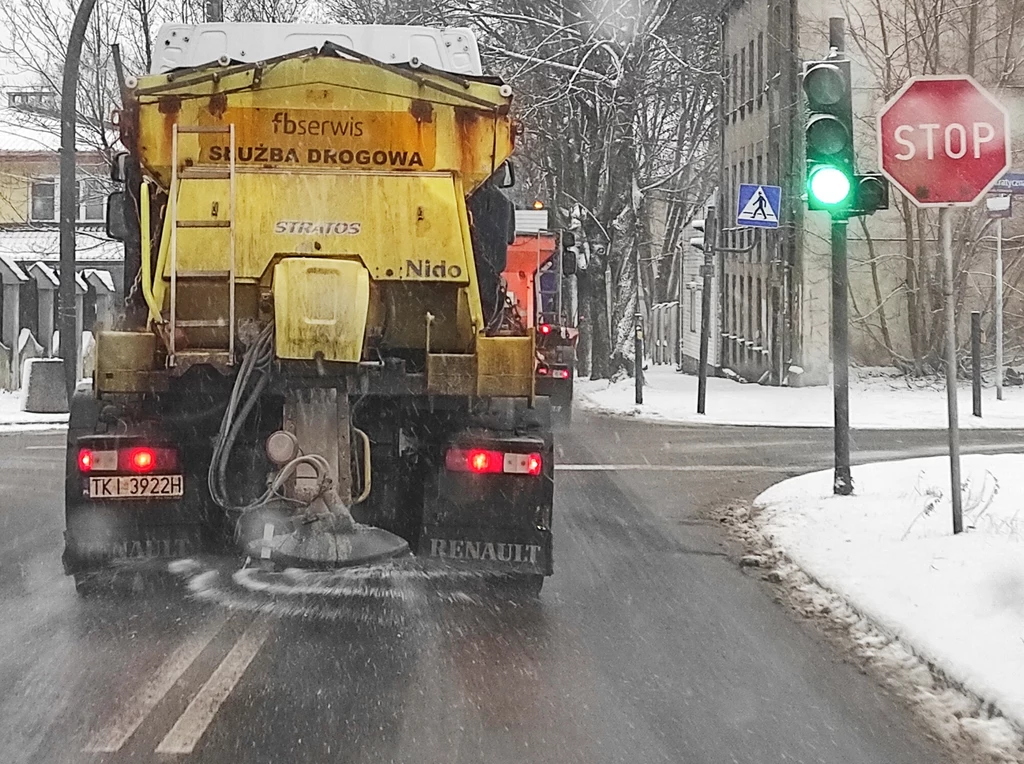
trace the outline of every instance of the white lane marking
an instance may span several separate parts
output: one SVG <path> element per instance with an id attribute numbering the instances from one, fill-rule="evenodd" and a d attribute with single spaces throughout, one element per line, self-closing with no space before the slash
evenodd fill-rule
<path id="1" fill-rule="evenodd" d="M 762 465 L 666 465 L 644 464 L 555 464 L 555 470 L 572 472 L 635 471 L 672 472 L 787 472 L 795 470 L 808 469 L 803 467 L 782 465 L 778 466 Z"/>
<path id="2" fill-rule="evenodd" d="M 256 618 L 243 633 L 227 655 L 193 699 L 155 750 L 159 754 L 187 754 L 192 752 L 212 721 L 223 702 L 227 699 L 268 636 L 271 629 L 271 623 L 268 617 L 260 615 Z"/>
<path id="3" fill-rule="evenodd" d="M 218 616 L 208 623 L 179 647 L 164 661 L 151 678 L 128 702 L 121 713 L 110 720 L 106 726 L 94 735 L 83 751 L 98 753 L 110 753 L 118 751 L 130 738 L 145 719 L 202 652 L 226 623 L 226 616 Z"/>
<path id="4" fill-rule="evenodd" d="M 25 450 L 31 451 L 36 450 L 66 450 L 66 444 L 62 444 L 60 445 L 40 445 L 26 446 Z"/>

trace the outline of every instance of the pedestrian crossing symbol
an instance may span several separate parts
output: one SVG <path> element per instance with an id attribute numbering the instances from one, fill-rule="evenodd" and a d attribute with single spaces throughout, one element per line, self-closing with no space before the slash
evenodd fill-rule
<path id="1" fill-rule="evenodd" d="M 777 228 L 779 224 L 779 217 L 781 197 L 781 187 L 775 186 L 752 184 L 740 184 L 737 199 L 737 216 L 736 221 L 738 226 L 770 228 Z"/>

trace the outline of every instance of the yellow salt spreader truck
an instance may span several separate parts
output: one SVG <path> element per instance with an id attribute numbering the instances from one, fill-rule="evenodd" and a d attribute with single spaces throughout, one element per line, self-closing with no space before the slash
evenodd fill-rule
<path id="1" fill-rule="evenodd" d="M 553 445 L 546 399 L 534 397 L 535 337 L 532 329 L 508 331 L 501 274 L 514 233 L 513 208 L 501 189 L 514 183 L 511 87 L 481 73 L 476 43 L 470 30 L 420 27 L 205 24 L 161 28 L 153 73 L 125 80 L 119 122 L 125 153 L 114 165 L 125 190 L 109 199 L 108 229 L 125 242 L 127 313 L 116 329 L 97 334 L 93 383 L 78 390 L 72 402 L 67 448 L 65 569 L 85 591 L 97 572 L 146 560 L 227 551 L 270 566 L 345 567 L 416 555 L 481 572 L 536 594 L 552 570 Z"/>

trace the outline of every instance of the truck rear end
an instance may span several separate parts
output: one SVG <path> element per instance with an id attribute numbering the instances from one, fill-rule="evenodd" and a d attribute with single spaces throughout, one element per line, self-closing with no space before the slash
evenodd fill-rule
<path id="1" fill-rule="evenodd" d="M 499 187 L 507 182 L 516 126 L 509 115 L 511 89 L 494 78 L 437 70 L 412 54 L 404 64 L 384 63 L 337 42 L 327 43 L 260 61 L 221 60 L 129 81 L 121 118 L 126 194 L 112 199 L 111 213 L 138 226 L 136 253 L 126 229 L 126 263 L 137 263 L 125 325 L 98 336 L 94 385 L 75 396 L 69 431 L 65 569 L 80 579 L 93 569 L 135 558 L 183 556 L 215 548 L 286 564 L 331 567 L 412 553 L 513 577 L 535 591 L 552 571 L 551 521 L 554 465 L 549 410 L 534 391 L 535 331 L 496 331 L 498 303 L 488 286 L 502 270 L 512 210 Z M 439 49 L 458 37 L 445 30 L 389 28 L 405 50 L 430 38 Z"/>
<path id="2" fill-rule="evenodd" d="M 571 422 L 572 403 L 575 373 L 575 348 L 579 334 L 564 298 L 564 278 L 574 274 L 576 263 L 573 234 L 549 230 L 547 209 L 516 210 L 516 236 L 509 248 L 504 276 L 513 312 L 524 327 L 535 332 L 537 348 L 535 394 L 548 398 L 554 423 L 566 426 Z"/>

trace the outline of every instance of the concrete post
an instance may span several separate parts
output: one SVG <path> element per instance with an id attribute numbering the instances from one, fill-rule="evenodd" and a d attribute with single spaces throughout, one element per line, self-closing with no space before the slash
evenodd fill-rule
<path id="1" fill-rule="evenodd" d="M 54 271 L 47 264 L 39 262 L 29 267 L 28 274 L 35 280 L 38 297 L 38 340 L 42 345 L 47 356 L 52 356 L 57 349 L 53 347 L 54 323 L 54 303 L 59 281 Z"/>
<path id="2" fill-rule="evenodd" d="M 12 389 L 17 389 L 20 385 L 20 367 L 18 355 L 18 340 L 20 332 L 20 285 L 29 279 L 17 263 L 5 257 L 0 257 L 0 282 L 3 292 L 3 313 L 0 317 L 0 342 L 10 350 L 10 367 L 7 371 L 8 386 Z"/>

